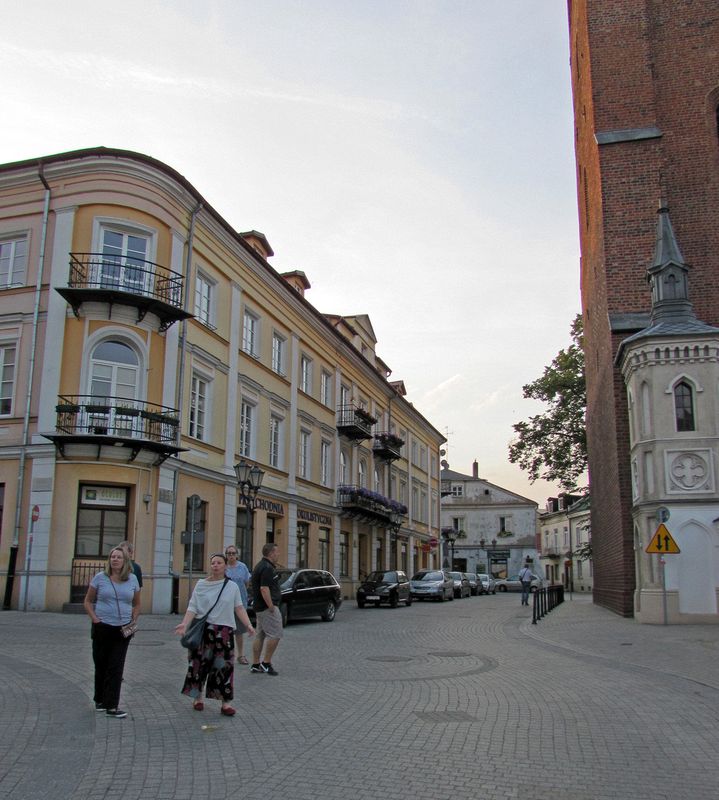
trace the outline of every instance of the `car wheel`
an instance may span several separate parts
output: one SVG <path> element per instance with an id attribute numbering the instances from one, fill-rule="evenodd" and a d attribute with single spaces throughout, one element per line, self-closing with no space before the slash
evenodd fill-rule
<path id="1" fill-rule="evenodd" d="M 357 599 L 357 607 L 361 609 L 365 607 L 365 600 L 363 599 Z"/>
<path id="2" fill-rule="evenodd" d="M 505 592 L 507 591 L 507 587 L 505 586 L 500 586 L 498 587 L 500 592 Z"/>
<path id="3" fill-rule="evenodd" d="M 406 606 L 411 606 L 412 602 L 413 599 L 411 595 L 408 595 L 407 599 L 406 600 Z"/>
<path id="4" fill-rule="evenodd" d="M 396 608 L 398 605 L 398 595 L 395 593 L 390 596 L 390 600 L 389 603 L 391 608 Z"/>
<path id="5" fill-rule="evenodd" d="M 496 594 L 496 589 L 492 590 L 492 593 L 493 595 Z"/>
<path id="6" fill-rule="evenodd" d="M 282 603 L 280 606 L 281 617 L 282 621 L 282 626 L 285 627 L 287 626 L 289 619 L 289 610 L 286 603 Z"/>
<path id="7" fill-rule="evenodd" d="M 333 601 L 328 601 L 327 605 L 324 612 L 321 616 L 321 619 L 326 622 L 330 622 L 334 620 L 336 612 L 336 607 Z"/>

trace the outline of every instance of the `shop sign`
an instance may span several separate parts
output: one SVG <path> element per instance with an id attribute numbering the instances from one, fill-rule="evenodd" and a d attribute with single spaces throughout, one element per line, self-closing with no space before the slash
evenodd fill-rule
<path id="1" fill-rule="evenodd" d="M 308 522 L 316 522 L 323 525 L 332 525 L 332 518 L 330 515 L 312 511 L 308 511 L 300 508 L 297 511 L 297 519 Z"/>
<path id="2" fill-rule="evenodd" d="M 259 508 L 268 512 L 276 516 L 284 516 L 284 507 L 282 503 L 261 498 L 257 498 L 255 502 L 255 508 Z"/>
<path id="3" fill-rule="evenodd" d="M 103 486 L 83 486 L 81 494 L 81 504 L 86 505 L 119 506 L 123 507 L 127 505 L 127 488 L 123 487 Z"/>

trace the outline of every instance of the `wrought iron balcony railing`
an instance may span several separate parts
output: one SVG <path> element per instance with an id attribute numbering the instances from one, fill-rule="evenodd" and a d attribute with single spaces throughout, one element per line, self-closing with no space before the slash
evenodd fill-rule
<path id="1" fill-rule="evenodd" d="M 378 421 L 369 412 L 364 409 L 353 404 L 340 406 L 337 410 L 336 423 L 339 434 L 353 440 L 362 440 L 372 438 L 372 426 Z"/>
<path id="2" fill-rule="evenodd" d="M 392 461 L 401 458 L 401 449 L 404 444 L 404 440 L 400 437 L 390 432 L 381 432 L 374 435 L 373 452 L 376 457 L 386 461 Z"/>
<path id="3" fill-rule="evenodd" d="M 397 516 L 401 517 L 407 514 L 407 508 L 404 504 L 386 497 L 378 493 L 362 487 L 351 485 L 338 486 L 338 505 L 346 516 L 361 518 L 373 524 L 389 526 Z"/>
<path id="4" fill-rule="evenodd" d="M 67 287 L 56 287 L 58 292 L 69 302 L 77 317 L 81 304 L 88 300 L 130 305 L 138 308 L 141 320 L 148 311 L 158 315 L 162 331 L 175 321 L 193 316 L 183 309 L 183 276 L 154 262 L 127 256 L 116 256 L 99 253 L 70 253 L 70 273 Z"/>
<path id="5" fill-rule="evenodd" d="M 58 396 L 56 427 L 58 432 L 73 436 L 104 436 L 127 440 L 149 441 L 157 444 L 176 445 L 179 431 L 179 413 L 174 409 L 145 402 L 114 397 L 104 397 L 88 395 L 76 396 Z"/>

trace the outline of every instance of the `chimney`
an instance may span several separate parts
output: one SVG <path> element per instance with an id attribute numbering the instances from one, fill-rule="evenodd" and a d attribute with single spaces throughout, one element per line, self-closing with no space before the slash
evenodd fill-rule
<path id="1" fill-rule="evenodd" d="M 472 474 L 474 479 L 478 479 L 478 462 L 476 459 L 473 463 L 472 468 Z"/>

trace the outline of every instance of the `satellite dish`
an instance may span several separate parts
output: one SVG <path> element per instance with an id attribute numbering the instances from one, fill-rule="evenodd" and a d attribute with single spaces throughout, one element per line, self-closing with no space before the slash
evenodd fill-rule
<path id="1" fill-rule="evenodd" d="M 447 461 L 445 460 L 443 460 L 439 463 L 441 463 L 441 467 L 444 469 L 448 469 L 449 467 L 449 465 Z"/>
<path id="2" fill-rule="evenodd" d="M 443 458 L 446 454 L 446 450 L 444 449 L 440 449 L 439 453 Z"/>

